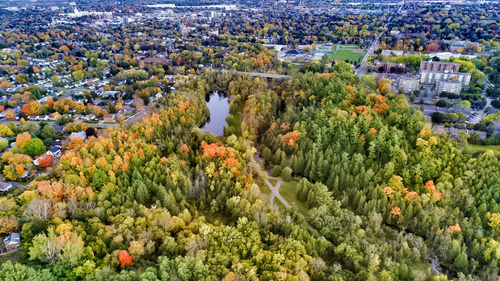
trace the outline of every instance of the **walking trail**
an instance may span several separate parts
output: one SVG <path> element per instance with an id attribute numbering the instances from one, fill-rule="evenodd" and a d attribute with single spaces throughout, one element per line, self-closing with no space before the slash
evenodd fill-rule
<path id="1" fill-rule="evenodd" d="M 277 182 L 275 186 L 272 185 L 269 181 L 269 180 L 266 180 L 266 185 L 270 188 L 271 192 L 270 201 L 270 205 L 274 210 L 274 199 L 277 198 L 286 208 L 290 207 L 289 203 L 283 198 L 279 192 L 279 189 L 283 181 L 281 178 L 277 177 L 272 177 L 268 175 L 269 179 L 277 180 Z"/>
<path id="2" fill-rule="evenodd" d="M 264 174 L 264 172 L 267 176 L 267 178 L 265 182 L 271 191 L 270 201 L 269 203 L 271 207 L 271 208 L 275 209 L 274 203 L 274 199 L 277 198 L 286 208 L 290 208 L 290 204 L 283 198 L 279 192 L 279 189 L 283 181 L 280 177 L 274 177 L 270 176 L 269 172 L 264 170 L 263 171 L 262 165 L 260 159 L 260 153 L 256 153 L 253 158 L 251 163 L 256 169 L 260 175 Z M 269 179 L 275 180 L 278 182 L 274 185 L 272 185 Z"/>

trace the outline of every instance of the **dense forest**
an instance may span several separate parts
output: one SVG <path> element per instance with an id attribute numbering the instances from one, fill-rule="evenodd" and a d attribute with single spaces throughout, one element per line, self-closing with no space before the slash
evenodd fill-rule
<path id="1" fill-rule="evenodd" d="M 372 250 L 381 260 L 378 270 L 390 270 L 391 262 L 398 261 L 396 276 L 401 280 L 423 280 L 416 265 L 424 259 L 437 259 L 446 268 L 461 278 L 468 274 L 482 280 L 496 280 L 498 276 L 499 245 L 498 240 L 498 217 L 500 197 L 500 178 L 498 158 L 491 151 L 472 158 L 466 143 L 458 143 L 446 137 L 434 134 L 422 114 L 410 108 L 404 95 L 383 94 L 385 86 L 359 82 L 352 72 L 337 70 L 330 74 L 307 74 L 281 87 L 281 101 L 286 107 L 281 117 L 276 119 L 260 138 L 264 158 L 272 165 L 292 168 L 294 174 L 305 177 L 316 184 L 314 188 L 307 188 L 307 182 L 301 182 L 298 196 L 311 208 L 304 217 L 307 221 L 334 245 L 333 254 L 340 245 L 350 248 L 355 256 L 342 252 L 343 265 L 357 274 L 360 280 L 370 279 L 359 275 L 367 265 L 359 262 L 369 258 Z M 366 246 L 346 235 L 339 235 L 338 225 L 354 225 L 337 220 L 339 216 L 316 205 L 318 199 L 335 198 L 342 202 L 341 206 L 361 217 L 360 228 L 370 234 L 363 239 Z M 400 248 L 394 245 L 390 246 L 392 230 L 396 230 L 407 239 Z M 333 258 L 324 256 L 325 261 Z"/>
<path id="2" fill-rule="evenodd" d="M 472 156 L 465 141 L 461 143 L 433 132 L 421 113 L 411 108 L 405 96 L 390 93 L 384 84 L 356 77 L 350 65 L 340 62 L 321 73 L 306 72 L 282 81 L 270 81 L 223 72 L 207 72 L 197 76 L 177 77 L 177 92 L 168 95 L 152 109 L 150 116 L 131 126 L 101 131 L 83 143 L 68 143 L 68 149 L 50 173 L 39 176 L 28 188 L 2 198 L 0 215 L 20 218 L 25 264 L 7 262 L 1 265 L 0 280 L 380 280 L 498 280 L 500 252 L 499 236 L 500 232 L 500 160 L 491 151 Z M 254 157 L 260 155 L 264 165 L 285 180 L 296 179 L 298 188 L 295 196 L 305 208 L 270 208 L 265 183 L 267 174 L 260 173 Z M 209 114 L 204 99 L 215 89 L 223 89 L 232 101 L 224 137 L 216 137 L 199 129 Z"/>

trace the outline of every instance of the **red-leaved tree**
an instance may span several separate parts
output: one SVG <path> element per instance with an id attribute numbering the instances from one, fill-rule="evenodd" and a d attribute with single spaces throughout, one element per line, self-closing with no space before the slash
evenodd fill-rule
<path id="1" fill-rule="evenodd" d="M 119 259 L 122 268 L 127 265 L 132 265 L 132 259 L 131 257 L 126 250 L 121 250 L 119 254 Z"/>
<path id="2" fill-rule="evenodd" d="M 46 153 L 36 158 L 40 166 L 44 167 L 45 168 L 49 167 L 53 164 L 54 160 L 52 155 Z"/>

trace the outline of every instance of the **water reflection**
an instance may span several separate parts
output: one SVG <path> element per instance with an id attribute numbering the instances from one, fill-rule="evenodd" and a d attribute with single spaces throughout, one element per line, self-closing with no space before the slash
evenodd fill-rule
<path id="1" fill-rule="evenodd" d="M 228 124 L 225 120 L 229 112 L 229 103 L 228 98 L 221 93 L 216 91 L 211 93 L 206 104 L 210 112 L 210 117 L 203 127 L 201 128 L 203 131 L 207 131 L 212 132 L 216 136 L 222 136 L 224 132 L 224 127 Z"/>

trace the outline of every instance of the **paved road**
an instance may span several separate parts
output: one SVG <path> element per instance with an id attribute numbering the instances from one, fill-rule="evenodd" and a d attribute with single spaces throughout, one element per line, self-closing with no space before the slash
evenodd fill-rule
<path id="1" fill-rule="evenodd" d="M 248 75 L 254 77 L 260 77 L 274 79 L 289 79 L 292 77 L 288 75 L 272 74 L 268 73 L 252 72 L 245 72 L 237 71 L 236 73 L 240 75 Z M 218 69 L 212 69 L 212 71 L 217 72 L 221 72 L 225 71 L 230 72 L 234 70 Z"/>
<path id="2" fill-rule="evenodd" d="M 150 107 L 146 106 L 134 115 L 130 117 L 126 120 L 125 119 L 125 123 L 131 124 L 141 120 L 143 118 L 149 113 L 149 108 Z"/>
<path id="3" fill-rule="evenodd" d="M 486 80 L 486 82 L 482 92 L 483 98 L 484 96 L 486 100 L 486 104 L 485 107 L 481 110 L 478 111 L 474 110 L 473 112 L 477 113 L 477 115 L 470 119 L 469 122 L 474 124 L 479 123 L 486 114 L 485 111 L 487 108 L 491 106 L 491 102 L 494 101 L 486 95 L 486 90 L 490 87 L 495 86 L 488 80 Z"/>
<path id="4" fill-rule="evenodd" d="M 358 68 L 355 73 L 358 77 L 362 77 L 366 72 L 368 67 L 367 68 L 366 62 L 368 57 L 373 55 L 375 51 L 378 47 L 380 43 L 380 37 L 386 32 L 384 31 L 378 35 L 367 50 L 367 51 L 364 56 Z M 403 2 L 393 16 L 392 14 L 391 16 L 387 21 L 383 27 L 383 29 L 387 28 L 387 26 L 391 21 L 393 17 L 399 13 L 402 8 L 404 4 L 404 2 Z"/>
<path id="5" fill-rule="evenodd" d="M 132 124 L 141 120 L 146 116 L 149 114 L 149 108 L 150 107 L 146 106 L 144 108 L 134 114 L 124 121 L 124 123 L 128 124 Z M 100 123 L 96 123 L 95 126 L 101 128 L 113 128 L 118 125 L 120 124 L 118 123 L 106 123 L 98 122 Z"/>
<path id="6" fill-rule="evenodd" d="M 378 36 L 373 42 L 367 50 L 367 51 L 364 56 L 362 61 L 361 61 L 360 65 L 356 71 L 356 75 L 359 77 L 361 77 L 366 73 L 368 66 L 367 68 L 366 62 L 368 57 L 373 55 L 375 50 L 377 49 L 380 42 L 381 32 Z"/>
<path id="7" fill-rule="evenodd" d="M 243 75 L 249 75 L 253 77 L 259 77 L 275 79 L 289 79 L 292 77 L 288 75 L 271 74 L 267 73 L 251 72 L 237 72 L 238 74 Z"/>
<path id="8" fill-rule="evenodd" d="M 13 187 L 28 189 L 26 188 L 28 187 L 20 183 L 16 182 L 9 181 L 7 182 L 3 182 L 2 180 L 2 183 L 7 184 L 12 184 Z M 8 191 L 6 190 L 0 190 L 1 191 Z"/>

